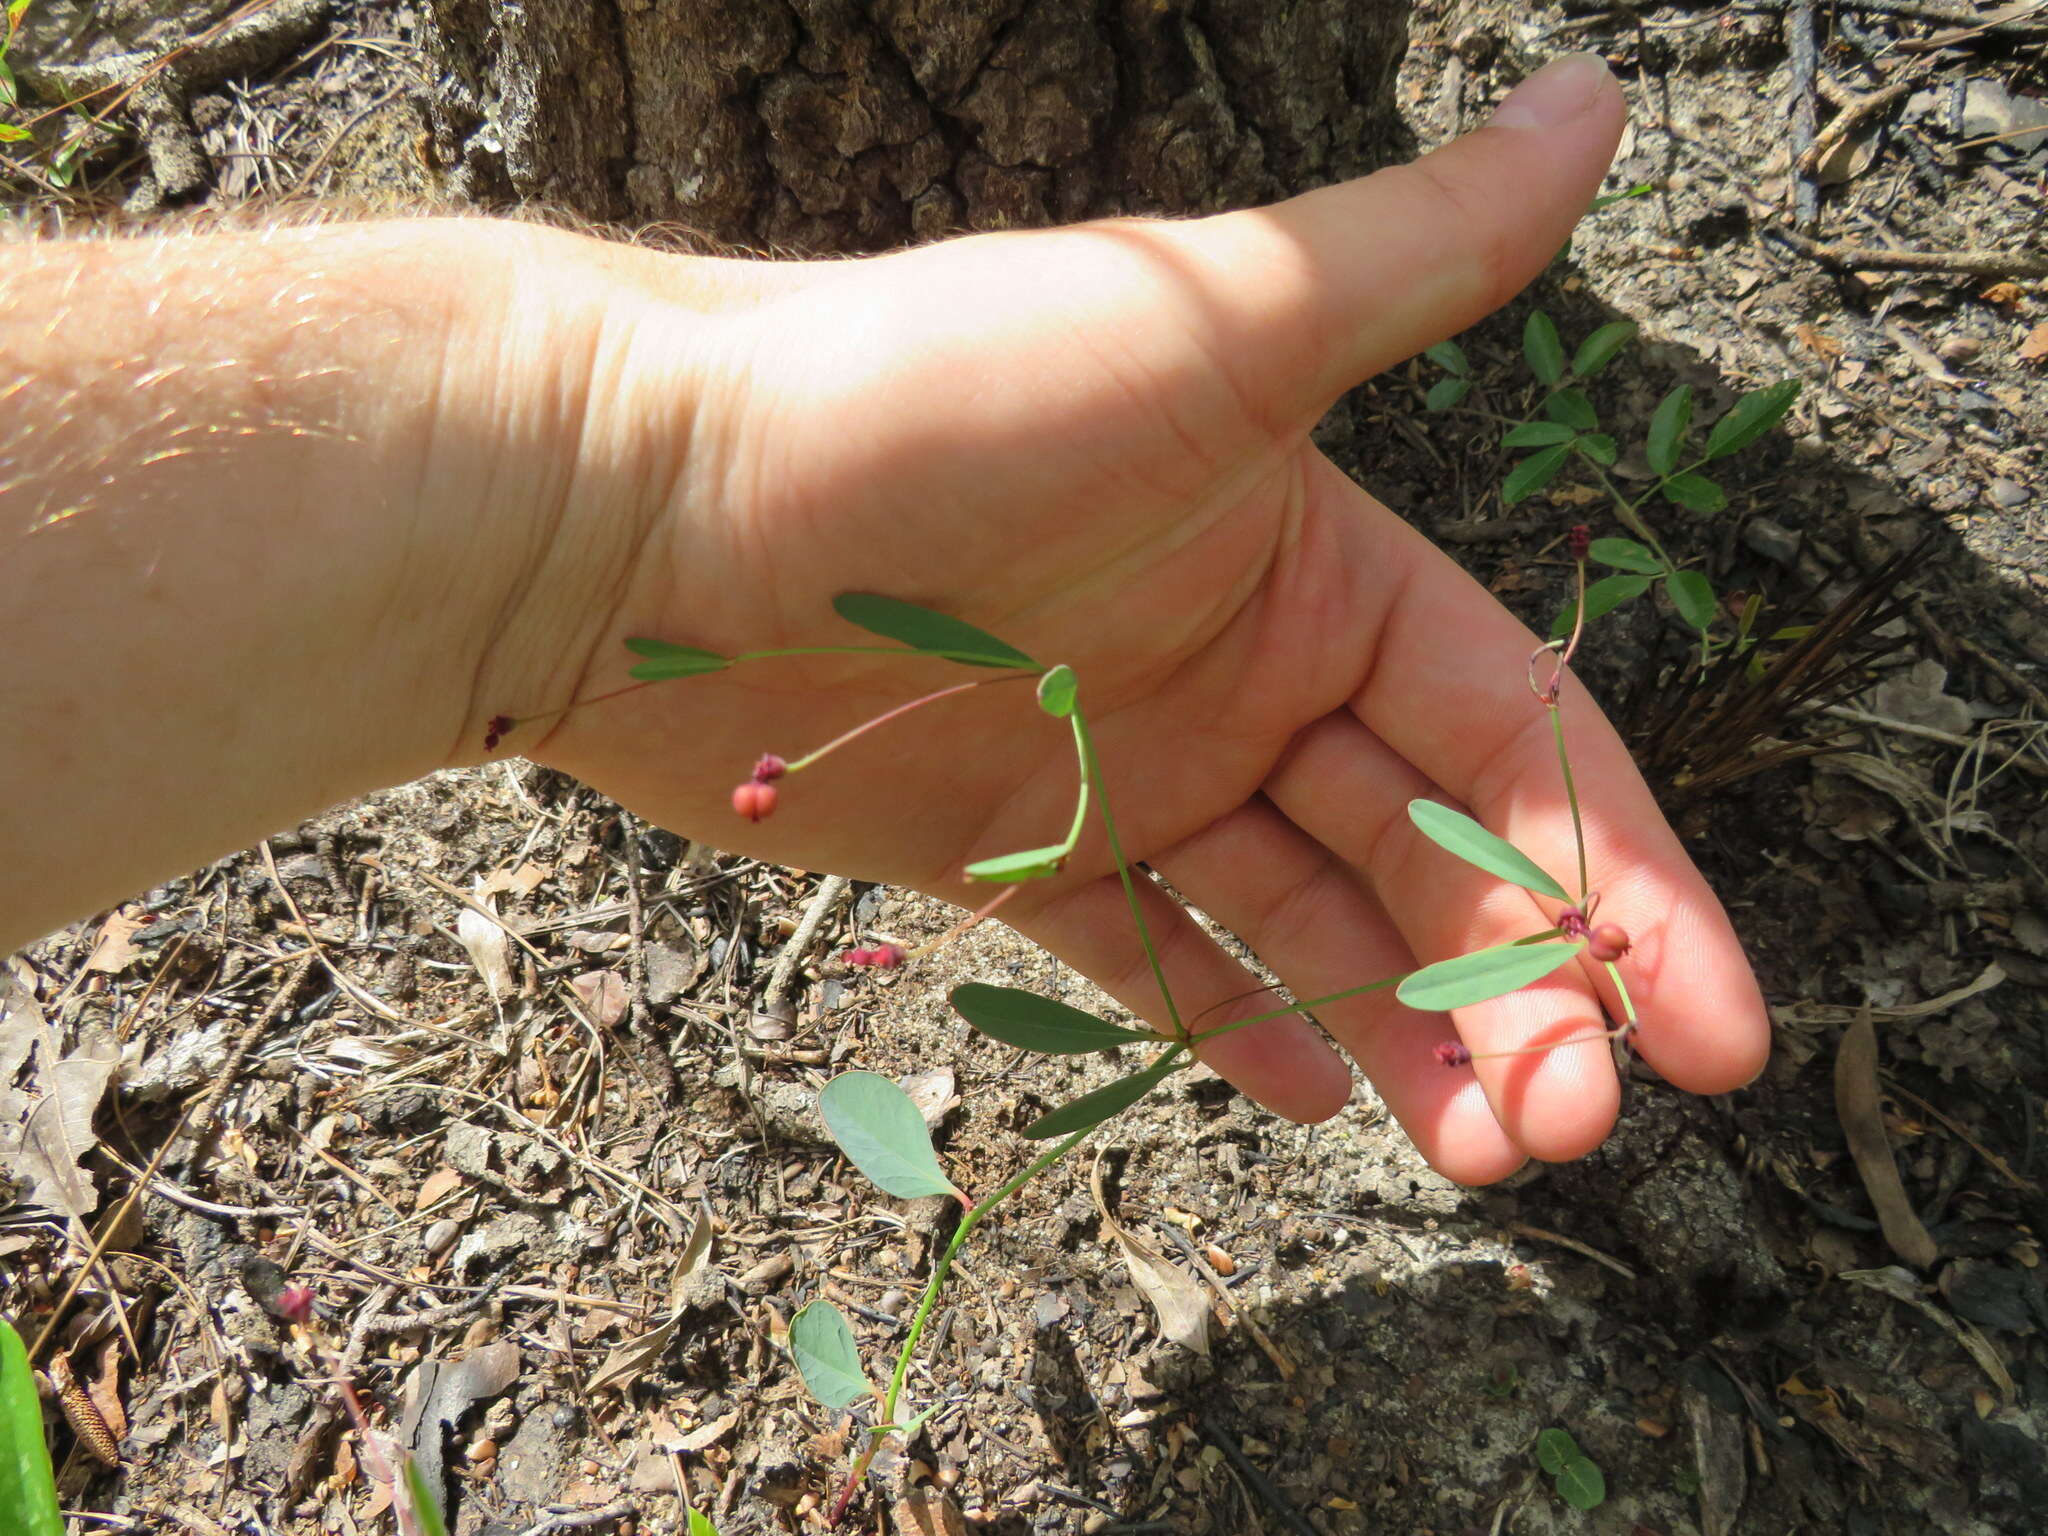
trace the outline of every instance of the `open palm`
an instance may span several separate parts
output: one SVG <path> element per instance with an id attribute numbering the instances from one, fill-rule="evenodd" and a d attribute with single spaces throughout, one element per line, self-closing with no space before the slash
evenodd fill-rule
<path id="1" fill-rule="evenodd" d="M 1179 224 L 1129 221 L 971 239 L 859 263 L 705 268 L 674 346 L 695 360 L 688 447 L 615 620 L 593 650 L 588 692 L 623 678 L 626 635 L 647 634 L 727 651 L 862 642 L 829 608 L 839 591 L 883 592 L 957 615 L 1078 674 L 1125 848 L 1247 942 L 1298 996 L 1323 994 L 1547 927 L 1555 914 L 1421 840 L 1403 810 L 1419 794 L 1459 804 L 1569 880 L 1578 863 L 1547 719 L 1523 680 L 1533 638 L 1477 585 L 1310 447 L 1307 431 L 1338 392 L 1496 308 L 1556 251 L 1593 193 L 1620 124 L 1619 93 L 1582 70 L 1575 109 L 1554 125 L 1490 127 L 1414 165 L 1262 210 Z M 762 750 L 794 757 L 888 707 L 971 676 L 940 661 L 788 658 L 638 692 L 570 715 L 538 750 L 658 821 L 764 856 L 979 901 L 959 872 L 968 861 L 1058 840 L 1072 812 L 1076 773 L 1066 731 L 1033 709 L 1028 685 L 996 683 L 921 711 L 784 785 L 780 811 L 757 826 L 733 818 L 726 795 Z M 1611 1125 L 1618 1089 L 1605 1047 L 1587 1043 L 1445 1071 L 1431 1046 L 1456 1034 L 1478 1052 L 1594 1034 L 1603 1006 L 1592 970 L 1573 969 L 1452 1018 L 1414 1013 L 1380 993 L 1317 1011 L 1438 1168 L 1468 1182 L 1587 1150 Z M 1574 683 L 1564 699 L 1602 911 L 1629 927 L 1642 1054 L 1681 1087 L 1720 1092 L 1754 1075 L 1767 1037 L 1761 1004 L 1726 919 L 1665 824 L 1611 729 Z M 1102 840 L 1093 830 L 1059 879 L 1027 886 L 1002 915 L 1157 1025 L 1166 1019 Z M 1218 1038 L 1204 1052 L 1218 1071 L 1284 1115 L 1320 1119 L 1346 1102 L 1350 1072 L 1313 1026 L 1287 1018 Z M 1164 892 L 1141 887 L 1184 1016 L 1256 985 Z M 665 338 L 649 338 L 611 410 L 675 432 Z"/>

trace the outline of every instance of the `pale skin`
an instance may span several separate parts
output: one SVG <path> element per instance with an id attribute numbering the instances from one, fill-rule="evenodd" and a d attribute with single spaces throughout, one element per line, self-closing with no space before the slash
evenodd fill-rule
<path id="1" fill-rule="evenodd" d="M 677 257 L 489 220 L 420 220 L 143 241 L 16 245 L 0 282 L 0 714 L 0 953 L 353 794 L 483 756 L 492 716 L 538 717 L 624 684 L 634 634 L 730 651 L 863 640 L 830 613 L 834 593 L 878 591 L 953 613 L 1078 673 L 1129 852 L 1246 940 L 1299 995 L 1318 995 L 1545 927 L 1556 913 L 1423 842 L 1402 811 L 1416 794 L 1457 803 L 1569 880 L 1577 862 L 1547 721 L 1524 678 L 1533 637 L 1457 567 L 1320 456 L 1307 433 L 1339 392 L 1482 318 L 1542 269 L 1593 197 L 1623 121 L 1619 92 L 1597 65 L 1561 61 L 1488 126 L 1413 165 L 1246 214 L 975 237 L 868 261 L 770 264 Z M 520 726 L 501 748 L 567 770 L 664 826 L 773 860 L 898 883 L 971 905 L 963 864 L 1060 837 L 1075 789 L 1070 743 L 1015 684 L 946 701 L 785 782 L 772 820 L 737 820 L 727 797 L 761 751 L 795 756 L 905 698 L 961 679 L 942 662 L 781 660 L 637 691 Z M 1619 1093 L 1608 1046 L 1593 1042 L 1446 1070 L 1431 1047 L 1457 1037 L 1479 1052 L 1596 1034 L 1605 982 L 1588 967 L 1452 1016 L 1412 1014 L 1382 993 L 1318 1012 L 1436 1168 L 1469 1183 L 1591 1149 L 1612 1125 Z M 1628 927 L 1641 1056 L 1683 1090 L 1721 1093 L 1751 1079 L 1767 1053 L 1767 1016 L 1732 929 L 1596 706 L 1572 680 L 1563 695 L 1602 914 Z M 1002 915 L 1156 1025 L 1166 1020 L 1099 837 Z M 1310 1023 L 1285 1019 L 1218 1038 L 1204 1052 L 1217 1071 L 1284 1116 L 1319 1120 L 1346 1105 L 1351 1067 Z M 1151 886 L 1145 907 L 1185 1014 L 1255 983 Z"/>

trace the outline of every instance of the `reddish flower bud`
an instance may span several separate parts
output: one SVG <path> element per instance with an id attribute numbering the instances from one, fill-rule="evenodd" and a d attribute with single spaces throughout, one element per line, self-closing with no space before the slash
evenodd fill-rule
<path id="1" fill-rule="evenodd" d="M 492 717 L 487 726 L 484 742 L 486 751 L 494 751 L 502 739 L 513 728 L 515 721 L 509 715 L 499 714 Z"/>
<path id="2" fill-rule="evenodd" d="M 786 760 L 780 756 L 772 753 L 766 753 L 759 758 L 752 771 L 751 777 L 754 783 L 766 783 L 779 778 L 788 770 Z"/>
<path id="3" fill-rule="evenodd" d="M 1591 531 L 1589 525 L 1579 524 L 1572 526 L 1568 533 L 1567 540 L 1568 551 L 1575 562 L 1582 562 L 1588 558 L 1591 539 Z"/>
<path id="4" fill-rule="evenodd" d="M 751 780 L 735 787 L 731 796 L 734 812 L 751 822 L 758 822 L 773 814 L 780 794 L 772 785 L 755 780 Z"/>
<path id="5" fill-rule="evenodd" d="M 892 943 L 884 943 L 870 952 L 870 963 L 878 968 L 895 968 L 903 964 L 907 957 L 905 951 L 899 946 Z"/>
<path id="6" fill-rule="evenodd" d="M 875 952 L 865 947 L 857 947 L 844 952 L 840 957 L 842 963 L 851 967 L 865 967 L 874 963 Z"/>
<path id="7" fill-rule="evenodd" d="M 1609 962 L 1618 960 L 1629 952 L 1631 946 L 1629 937 L 1625 930 L 1614 924 L 1601 924 L 1590 932 L 1588 953 L 1594 961 Z"/>
<path id="8" fill-rule="evenodd" d="M 1559 916 L 1557 925 L 1562 937 L 1572 940 L 1580 940 L 1588 938 L 1591 931 L 1586 915 L 1579 908 L 1567 908 Z"/>
<path id="9" fill-rule="evenodd" d="M 1434 1046 L 1434 1055 L 1440 1064 L 1449 1068 L 1463 1067 L 1472 1061 L 1472 1052 L 1464 1044 L 1454 1041 L 1441 1041 Z"/>
<path id="10" fill-rule="evenodd" d="M 294 1323 L 303 1326 L 311 1321 L 315 1304 L 315 1292 L 310 1286 L 286 1286 L 278 1291 L 273 1304 L 277 1314 Z"/>

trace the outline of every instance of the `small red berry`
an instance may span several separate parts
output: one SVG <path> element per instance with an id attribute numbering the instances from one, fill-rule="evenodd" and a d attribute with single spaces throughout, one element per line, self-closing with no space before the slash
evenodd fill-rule
<path id="1" fill-rule="evenodd" d="M 487 725 L 484 743 L 486 751 L 495 750 L 502 739 L 513 728 L 515 721 L 509 715 L 499 714 L 492 717 Z"/>
<path id="2" fill-rule="evenodd" d="M 752 771 L 751 778 L 755 783 L 766 783 L 781 777 L 787 770 L 786 760 L 780 756 L 772 753 L 766 753 L 759 758 Z"/>
<path id="3" fill-rule="evenodd" d="M 895 968 L 903 964 L 906 958 L 906 952 L 899 946 L 892 943 L 883 943 L 870 952 L 870 962 L 874 967 L 886 969 Z"/>
<path id="4" fill-rule="evenodd" d="M 1631 947 L 1629 936 L 1620 926 L 1613 924 L 1602 924 L 1592 930 L 1589 936 L 1588 955 L 1597 962 L 1610 962 L 1618 960 L 1628 953 Z"/>
<path id="5" fill-rule="evenodd" d="M 773 786 L 753 779 L 734 787 L 731 798 L 734 811 L 749 821 L 758 823 L 773 814 L 780 794 Z"/>
<path id="6" fill-rule="evenodd" d="M 1440 1064 L 1449 1068 L 1463 1067 L 1472 1061 L 1472 1052 L 1464 1044 L 1454 1041 L 1441 1041 L 1434 1046 L 1434 1055 Z"/>
<path id="7" fill-rule="evenodd" d="M 1567 538 L 1568 549 L 1572 559 L 1576 562 L 1582 562 L 1588 558 L 1591 539 L 1591 531 L 1589 525 L 1579 524 L 1570 528 Z"/>

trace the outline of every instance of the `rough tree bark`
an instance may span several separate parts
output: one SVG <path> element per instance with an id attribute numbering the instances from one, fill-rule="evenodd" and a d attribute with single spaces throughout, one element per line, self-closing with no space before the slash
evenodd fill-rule
<path id="1" fill-rule="evenodd" d="M 428 0 L 439 86 L 433 105 L 435 140 L 457 194 L 482 203 L 542 200 L 606 221 L 676 222 L 726 243 L 790 254 L 875 251 L 962 230 L 1039 225 L 1121 212 L 1195 213 L 1255 203 L 1370 170 L 1406 152 L 1390 89 L 1403 47 L 1407 0 L 546 0 Z"/>

